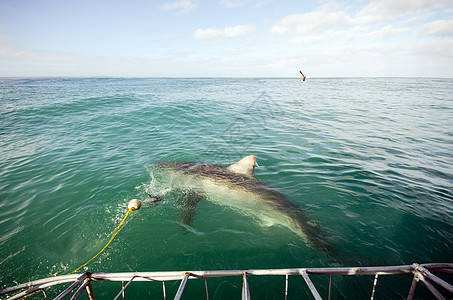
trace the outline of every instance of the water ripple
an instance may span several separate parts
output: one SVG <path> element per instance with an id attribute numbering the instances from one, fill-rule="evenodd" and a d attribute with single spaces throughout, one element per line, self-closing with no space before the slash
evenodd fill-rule
<path id="1" fill-rule="evenodd" d="M 314 79 L 303 83 L 290 79 L 62 79 L 0 80 L 0 263 L 2 284 L 29 280 L 29 275 L 47 276 L 50 270 L 69 268 L 100 250 L 96 246 L 108 236 L 124 215 L 128 198 L 146 199 L 149 192 L 162 192 L 166 199 L 157 206 L 146 206 L 132 216 L 112 247 L 91 267 L 95 270 L 123 271 L 124 265 L 133 270 L 274 267 L 305 265 L 328 266 L 333 262 L 281 228 L 260 226 L 238 212 L 200 203 L 189 235 L 178 227 L 177 206 L 171 204 L 175 191 L 156 191 L 145 165 L 161 160 L 184 161 L 204 161 L 226 166 L 249 154 L 258 155 L 257 179 L 280 191 L 321 227 L 335 248 L 353 264 L 383 263 L 388 264 L 452 260 L 453 246 L 453 178 L 452 81 L 442 79 L 352 78 L 348 79 Z M 131 258 L 130 253 L 139 253 L 141 258 Z"/>

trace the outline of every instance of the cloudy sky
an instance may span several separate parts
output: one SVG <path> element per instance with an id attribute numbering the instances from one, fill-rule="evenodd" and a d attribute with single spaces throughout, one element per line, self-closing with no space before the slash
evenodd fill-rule
<path id="1" fill-rule="evenodd" d="M 48 0 L 0 0 L 0 77 L 45 76 L 187 77 L 296 77 L 300 68 L 310 77 L 389 76 L 453 77 L 453 0 L 349 0 L 345 1 L 259 0 L 88 0 L 69 1 Z"/>

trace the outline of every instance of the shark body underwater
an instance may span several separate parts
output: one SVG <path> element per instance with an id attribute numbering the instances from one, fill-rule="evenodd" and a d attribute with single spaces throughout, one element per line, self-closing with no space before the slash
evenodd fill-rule
<path id="1" fill-rule="evenodd" d="M 179 216 L 182 222 L 190 226 L 194 216 L 197 203 L 203 199 L 237 210 L 245 215 L 252 216 L 263 225 L 278 225 L 286 227 L 296 234 L 313 247 L 324 251 L 328 254 L 333 251 L 330 245 L 325 239 L 319 226 L 309 221 L 301 208 L 292 203 L 280 192 L 262 183 L 253 177 L 256 163 L 256 155 L 249 155 L 226 168 L 213 164 L 197 162 L 161 162 L 156 165 L 156 170 L 169 180 L 172 189 L 184 191 Z"/>

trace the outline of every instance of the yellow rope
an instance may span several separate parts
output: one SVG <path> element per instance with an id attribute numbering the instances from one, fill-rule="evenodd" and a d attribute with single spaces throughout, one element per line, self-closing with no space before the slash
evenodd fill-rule
<path id="1" fill-rule="evenodd" d="M 105 245 L 101 251 L 100 251 L 92 258 L 84 264 L 79 267 L 73 271 L 68 274 L 73 274 L 75 273 L 87 265 L 103 252 L 109 245 L 113 240 L 115 237 L 119 232 L 124 224 L 124 223 L 130 212 L 134 210 L 135 209 L 130 208 L 127 212 L 125 216 L 121 222 L 115 229 L 113 232 L 111 237 L 107 244 Z"/>

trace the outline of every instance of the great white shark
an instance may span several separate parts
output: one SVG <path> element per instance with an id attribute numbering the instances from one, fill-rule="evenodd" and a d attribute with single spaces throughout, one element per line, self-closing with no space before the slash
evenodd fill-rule
<path id="1" fill-rule="evenodd" d="M 327 254 L 334 252 L 323 235 L 321 228 L 309 220 L 301 208 L 292 203 L 279 191 L 270 187 L 255 179 L 254 174 L 256 163 L 256 155 L 250 155 L 227 167 L 201 162 L 161 162 L 156 164 L 156 171 L 169 180 L 172 189 L 179 189 L 184 190 L 183 208 L 180 217 L 185 224 L 191 225 L 197 203 L 202 199 L 235 209 L 246 215 L 252 216 L 262 224 L 267 226 L 276 225 L 284 226 L 298 235 L 313 247 L 324 250 Z"/>

